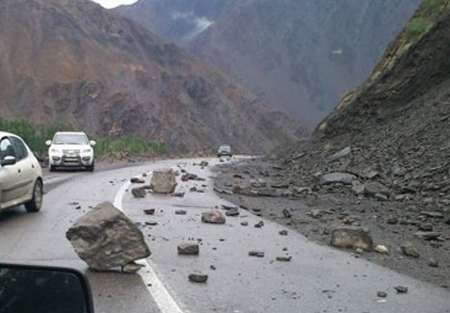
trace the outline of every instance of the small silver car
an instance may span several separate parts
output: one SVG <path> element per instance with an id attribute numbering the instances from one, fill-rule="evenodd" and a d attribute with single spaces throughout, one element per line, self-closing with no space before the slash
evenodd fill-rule
<path id="1" fill-rule="evenodd" d="M 231 146 L 227 145 L 221 145 L 218 150 L 217 155 L 220 158 L 225 156 L 232 157 L 232 153 Z"/>
<path id="2" fill-rule="evenodd" d="M 24 141 L 18 136 L 13 134 L 0 131 L 0 210 L 24 204 L 27 212 L 37 212 L 41 209 L 43 201 L 43 179 L 41 166 L 38 161 Z"/>

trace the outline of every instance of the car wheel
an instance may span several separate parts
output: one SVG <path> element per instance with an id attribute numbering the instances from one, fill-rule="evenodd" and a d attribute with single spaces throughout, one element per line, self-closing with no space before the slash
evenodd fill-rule
<path id="1" fill-rule="evenodd" d="M 95 163 L 93 163 L 93 164 L 87 167 L 87 170 L 90 172 L 94 172 L 95 168 Z"/>
<path id="2" fill-rule="evenodd" d="M 34 187 L 33 192 L 33 196 L 32 200 L 26 203 L 25 202 L 25 207 L 28 213 L 32 213 L 39 212 L 42 206 L 43 200 L 43 185 L 41 181 L 42 180 L 37 180 Z"/>
<path id="3" fill-rule="evenodd" d="M 49 167 L 49 171 L 52 172 L 56 171 L 55 170 L 55 167 L 51 165 Z"/>

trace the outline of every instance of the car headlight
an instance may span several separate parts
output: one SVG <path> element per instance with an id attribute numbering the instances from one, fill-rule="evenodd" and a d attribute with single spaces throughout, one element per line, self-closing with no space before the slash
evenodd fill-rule
<path id="1" fill-rule="evenodd" d="M 61 151 L 57 149 L 53 148 L 49 151 L 52 153 L 61 153 Z"/>
<path id="2" fill-rule="evenodd" d="M 92 153 L 92 149 L 86 149 L 81 152 L 83 153 Z"/>

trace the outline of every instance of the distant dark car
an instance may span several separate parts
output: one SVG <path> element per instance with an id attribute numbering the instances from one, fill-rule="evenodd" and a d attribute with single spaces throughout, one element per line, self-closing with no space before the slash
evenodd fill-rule
<path id="1" fill-rule="evenodd" d="M 231 146 L 227 145 L 223 145 L 219 147 L 217 154 L 218 157 L 229 156 L 227 157 L 232 157 L 232 153 Z"/>

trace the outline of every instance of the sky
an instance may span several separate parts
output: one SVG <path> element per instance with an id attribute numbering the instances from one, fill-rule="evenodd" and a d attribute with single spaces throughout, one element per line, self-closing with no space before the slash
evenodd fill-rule
<path id="1" fill-rule="evenodd" d="M 116 7 L 120 5 L 131 4 L 137 2 L 137 0 L 93 0 L 93 1 L 98 3 L 105 7 L 106 8 L 112 8 Z"/>

